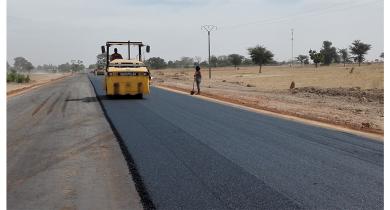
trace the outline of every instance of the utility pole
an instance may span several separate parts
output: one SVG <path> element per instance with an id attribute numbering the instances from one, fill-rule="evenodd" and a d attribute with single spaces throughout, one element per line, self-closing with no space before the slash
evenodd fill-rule
<path id="1" fill-rule="evenodd" d="M 291 68 L 293 68 L 293 63 L 294 59 L 293 54 L 293 39 L 294 29 L 291 29 L 291 47 L 292 45 L 291 52 Z"/>
<path id="2" fill-rule="evenodd" d="M 211 79 L 211 67 L 210 60 L 211 56 L 210 45 L 210 32 L 218 29 L 217 28 L 217 27 L 213 25 L 203 25 L 202 27 L 201 25 L 201 30 L 204 30 L 208 32 L 208 53 L 209 59 L 208 57 L 209 73 L 209 79 Z"/>

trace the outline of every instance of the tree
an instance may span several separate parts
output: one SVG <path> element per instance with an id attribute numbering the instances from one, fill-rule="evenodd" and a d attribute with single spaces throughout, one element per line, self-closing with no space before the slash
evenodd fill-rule
<path id="1" fill-rule="evenodd" d="M 78 72 L 84 69 L 85 69 L 85 67 L 83 63 L 83 61 L 79 60 L 73 60 L 71 61 L 72 65 L 71 66 L 72 72 Z"/>
<path id="2" fill-rule="evenodd" d="M 175 62 L 170 60 L 167 62 L 167 67 L 170 68 L 176 68 L 177 67 Z"/>
<path id="3" fill-rule="evenodd" d="M 241 65 L 242 62 L 244 58 L 244 56 L 237 54 L 230 54 L 228 57 L 229 60 L 232 65 L 234 65 L 235 68 L 237 68 L 237 66 Z"/>
<path id="4" fill-rule="evenodd" d="M 208 67 L 208 62 L 206 61 L 202 61 L 202 62 L 198 64 L 202 67 Z"/>
<path id="5" fill-rule="evenodd" d="M 339 61 L 339 57 L 337 53 L 337 51 L 335 47 L 332 47 L 332 42 L 328 41 L 323 41 L 323 46 L 320 52 L 323 56 L 323 63 L 326 65 L 328 65 L 334 62 L 338 63 Z"/>
<path id="6" fill-rule="evenodd" d="M 155 69 L 162 69 L 167 67 L 167 65 L 164 59 L 163 59 L 159 57 L 152 57 L 145 61 L 145 62 L 150 68 Z"/>
<path id="7" fill-rule="evenodd" d="M 36 69 L 45 71 L 50 72 L 56 72 L 57 68 L 57 66 L 50 64 L 45 64 L 41 65 L 38 65 L 36 68 Z"/>
<path id="8" fill-rule="evenodd" d="M 90 64 L 88 67 L 88 69 L 92 70 L 97 68 L 97 64 Z"/>
<path id="9" fill-rule="evenodd" d="M 15 58 L 14 59 L 14 69 L 17 71 L 27 71 L 29 74 L 30 72 L 34 67 L 31 62 L 30 62 L 26 59 L 23 57 L 17 57 Z"/>
<path id="10" fill-rule="evenodd" d="M 219 56 L 217 58 L 217 66 L 221 67 L 225 66 L 229 66 L 230 64 L 228 57 L 229 56 L 223 55 Z"/>
<path id="11" fill-rule="evenodd" d="M 175 64 L 177 67 L 186 68 L 193 67 L 194 65 L 194 59 L 190 57 L 188 57 L 182 56 L 180 60 L 176 60 L 175 63 Z"/>
<path id="12" fill-rule="evenodd" d="M 210 65 L 214 67 L 216 67 L 218 62 L 218 58 L 216 56 L 212 55 L 210 58 Z"/>
<path id="13" fill-rule="evenodd" d="M 343 60 L 344 66 L 345 67 L 346 62 L 349 62 L 350 60 L 348 52 L 346 48 L 344 49 L 339 49 L 339 53 L 342 60 Z"/>
<path id="14" fill-rule="evenodd" d="M 12 67 L 8 62 L 7 60 L 7 69 L 6 67 L 7 72 L 12 70 Z"/>
<path id="15" fill-rule="evenodd" d="M 308 63 L 308 56 L 306 55 L 299 55 L 296 57 L 297 61 L 298 61 L 302 64 L 301 65 Z"/>
<path id="16" fill-rule="evenodd" d="M 249 58 L 244 58 L 242 62 L 243 65 L 247 65 L 248 66 L 253 65 L 253 61 Z"/>
<path id="17" fill-rule="evenodd" d="M 366 44 L 362 42 L 359 40 L 355 40 L 349 48 L 351 54 L 355 55 L 354 60 L 358 62 L 360 67 L 361 64 L 365 59 L 364 55 L 368 53 L 366 52 L 371 49 L 371 45 L 370 44 Z"/>
<path id="18" fill-rule="evenodd" d="M 310 58 L 315 64 L 316 69 L 318 67 L 318 63 L 322 62 L 323 60 L 323 54 L 310 49 L 309 52 Z"/>
<path id="19" fill-rule="evenodd" d="M 200 56 L 196 56 L 195 55 L 194 60 L 198 66 L 202 61 L 202 58 Z"/>
<path id="20" fill-rule="evenodd" d="M 262 65 L 264 65 L 273 62 L 273 56 L 274 56 L 272 52 L 268 50 L 264 47 L 260 45 L 256 45 L 258 46 L 252 48 L 248 48 L 248 51 L 250 56 L 252 60 L 255 64 L 259 65 L 259 73 L 261 73 Z"/>
<path id="21" fill-rule="evenodd" d="M 383 51 L 380 55 L 380 58 L 384 59 L 384 53 Z"/>
<path id="22" fill-rule="evenodd" d="M 68 62 L 64 64 L 60 64 L 58 67 L 58 70 L 62 72 L 69 72 L 71 70 L 71 66 Z"/>

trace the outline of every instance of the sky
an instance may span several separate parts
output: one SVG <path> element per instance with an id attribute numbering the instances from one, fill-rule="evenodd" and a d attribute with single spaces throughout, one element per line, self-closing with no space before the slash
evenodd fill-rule
<path id="1" fill-rule="evenodd" d="M 160 57 L 166 60 L 176 60 L 183 56 L 192 57 L 199 56 L 203 59 L 208 58 L 207 33 L 201 30 L 201 25 L 217 25 L 217 30 L 211 32 L 211 53 L 218 56 L 237 53 L 248 57 L 247 48 L 262 45 L 274 53 L 274 59 L 278 61 L 288 60 L 292 57 L 291 28 L 294 32 L 294 57 L 300 54 L 308 54 L 309 49 L 320 50 L 323 40 L 330 40 L 336 48 L 348 48 L 352 41 L 357 39 L 372 45 L 372 49 L 368 52 L 367 60 L 375 60 L 384 50 L 384 17 L 383 0 L 109 0 L 69 0 L 65 1 L 55 0 L 8 0 L 7 5 L 7 59 L 11 65 L 14 57 L 23 56 L 35 65 L 50 64 L 58 65 L 76 59 L 83 60 L 86 65 L 96 63 L 96 56 L 106 41 L 141 41 L 151 46 L 151 52 L 146 57 Z M 125 50 L 119 48 L 120 53 L 127 55 Z"/>

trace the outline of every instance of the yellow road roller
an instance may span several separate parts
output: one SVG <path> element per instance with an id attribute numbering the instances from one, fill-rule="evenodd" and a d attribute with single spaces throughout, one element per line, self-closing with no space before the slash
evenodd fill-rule
<path id="1" fill-rule="evenodd" d="M 115 41 L 108 41 L 105 46 L 101 46 L 102 52 L 104 54 L 106 54 L 106 70 L 105 75 L 104 84 L 106 91 L 106 96 L 124 96 L 126 95 L 137 96 L 141 98 L 145 95 L 150 93 L 150 81 L 151 77 L 150 72 L 147 67 L 142 61 L 142 47 L 146 47 L 146 52 L 150 53 L 150 46 L 145 45 L 141 42 L 133 42 L 127 41 L 123 42 Z M 128 53 L 128 59 L 123 59 L 121 55 L 117 53 L 116 48 L 114 53 L 110 56 L 110 47 L 114 46 L 116 45 L 127 45 Z M 138 59 L 130 59 L 130 46 L 138 46 Z"/>

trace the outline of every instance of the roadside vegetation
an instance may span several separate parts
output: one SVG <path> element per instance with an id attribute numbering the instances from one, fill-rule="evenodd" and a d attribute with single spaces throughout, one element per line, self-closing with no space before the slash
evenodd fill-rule
<path id="1" fill-rule="evenodd" d="M 26 59 L 23 57 L 18 57 L 14 58 L 14 64 L 12 67 L 7 61 L 7 82 L 26 83 L 30 82 L 30 77 L 29 75 L 31 71 L 34 67 L 31 62 L 30 62 Z"/>
<path id="2" fill-rule="evenodd" d="M 39 65 L 36 67 L 29 61 L 23 57 L 16 57 L 12 66 L 7 61 L 7 83 L 15 82 L 16 83 L 27 83 L 31 81 L 30 76 L 31 73 L 38 72 L 57 73 L 78 72 L 84 69 L 83 61 L 79 60 L 73 60 L 69 63 L 61 64 L 57 66 L 56 65 L 48 64 Z"/>
<path id="3" fill-rule="evenodd" d="M 248 48 L 248 51 L 251 58 L 253 62 L 254 63 L 258 65 L 259 65 L 259 73 L 261 73 L 262 66 L 273 62 L 273 58 L 274 54 L 270 51 L 265 48 L 265 47 L 259 45 L 253 48 Z"/>
<path id="4" fill-rule="evenodd" d="M 82 60 L 71 60 L 71 62 L 67 62 L 63 64 L 57 65 L 48 64 L 38 65 L 36 69 L 37 71 L 41 71 L 53 73 L 60 73 L 75 72 L 79 72 L 85 69 L 85 65 L 84 65 Z"/>
<path id="5" fill-rule="evenodd" d="M 310 49 L 307 54 L 299 54 L 293 61 L 289 60 L 285 61 L 276 61 L 273 59 L 274 55 L 272 51 L 264 46 L 260 45 L 248 48 L 248 57 L 239 54 L 219 55 L 221 56 L 211 55 L 209 63 L 208 58 L 204 60 L 199 56 L 189 57 L 184 56 L 177 60 L 170 60 L 166 61 L 164 58 L 158 57 L 151 57 L 144 62 L 152 69 L 161 69 L 184 68 L 192 68 L 196 65 L 200 65 L 202 67 L 226 67 L 231 66 L 238 70 L 240 69 L 240 66 L 259 66 L 259 74 L 261 71 L 262 67 L 268 65 L 277 66 L 295 64 L 301 64 L 301 66 L 308 65 L 313 65 L 317 68 L 321 66 L 328 66 L 332 64 L 338 64 L 343 63 L 344 65 L 357 63 L 358 64 L 376 62 L 376 63 L 383 62 L 384 56 L 382 52 L 375 61 L 367 62 L 365 56 L 372 46 L 359 40 L 354 40 L 348 48 L 337 49 L 330 40 L 326 40 L 322 42 L 322 47 L 320 50 Z M 98 64 L 100 59 L 98 54 Z"/>
<path id="6" fill-rule="evenodd" d="M 11 72 L 7 72 L 7 83 L 10 82 L 22 83 L 26 83 L 30 82 L 30 78 L 29 75 L 26 75 L 18 73 L 14 70 L 9 71 Z"/>

